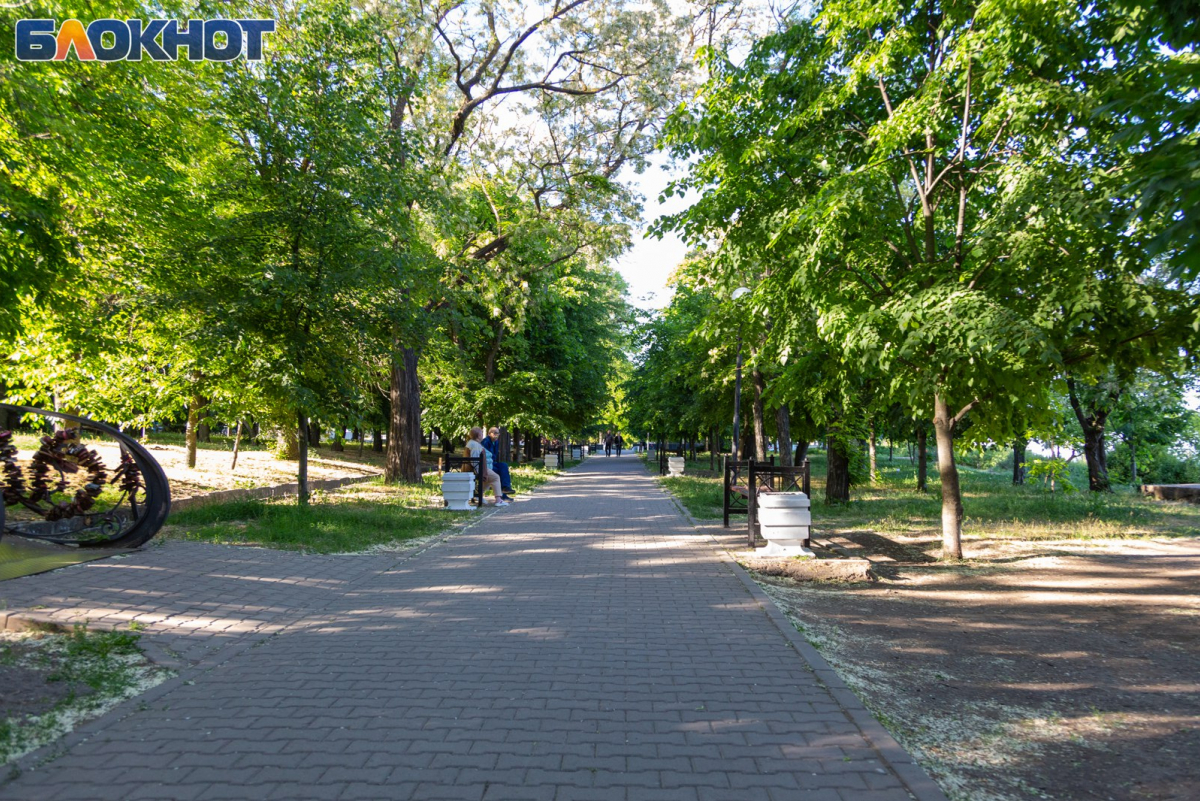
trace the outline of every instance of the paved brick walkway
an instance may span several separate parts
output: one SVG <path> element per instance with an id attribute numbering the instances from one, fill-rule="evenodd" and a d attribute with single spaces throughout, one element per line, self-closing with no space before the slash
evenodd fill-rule
<path id="1" fill-rule="evenodd" d="M 592 459 L 532 496 L 417 556 L 325 557 L 176 544 L 0 585 L 10 613 L 41 606 L 42 616 L 147 621 L 150 641 L 177 657 L 181 675 L 63 740 L 53 761 L 26 760 L 25 771 L 0 788 L 5 799 L 448 799 L 745 801 L 791 799 L 941 799 L 939 794 L 806 646 L 786 637 L 777 614 L 682 516 L 635 459 Z"/>

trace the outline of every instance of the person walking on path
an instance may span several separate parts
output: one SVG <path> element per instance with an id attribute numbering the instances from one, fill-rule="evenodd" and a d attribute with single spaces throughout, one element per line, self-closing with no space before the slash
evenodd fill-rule
<path id="1" fill-rule="evenodd" d="M 605 433 L 605 447 L 606 457 L 611 457 L 614 440 L 612 432 L 610 431 Z"/>
<path id="2" fill-rule="evenodd" d="M 614 441 L 617 451 L 618 457 L 622 456 L 623 444 L 623 440 L 622 436 L 618 433 L 615 437 Z"/>
<path id="3" fill-rule="evenodd" d="M 481 427 L 473 427 L 470 433 L 470 438 L 467 444 L 467 449 L 471 458 L 479 458 L 482 454 L 486 460 L 485 479 L 485 487 L 492 490 L 494 498 L 492 505 L 499 506 L 506 506 L 510 504 L 505 500 L 500 477 L 492 467 L 492 454 L 483 446 L 484 432 Z"/>
<path id="4" fill-rule="evenodd" d="M 512 490 L 509 465 L 505 462 L 499 460 L 499 430 L 496 426 L 488 430 L 488 435 L 481 443 L 491 456 L 491 465 L 500 478 L 503 495 L 502 499 L 506 501 L 512 500 L 509 494 Z"/>

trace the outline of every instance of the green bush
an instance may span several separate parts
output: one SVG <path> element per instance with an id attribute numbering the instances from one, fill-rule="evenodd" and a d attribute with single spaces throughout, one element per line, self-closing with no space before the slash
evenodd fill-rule
<path id="1" fill-rule="evenodd" d="M 1195 458 L 1185 459 L 1174 454 L 1165 446 L 1158 445 L 1140 447 L 1137 452 L 1138 469 L 1137 484 L 1167 484 L 1200 483 L 1200 461 Z M 1127 444 L 1121 442 L 1108 454 L 1108 463 L 1110 479 L 1114 484 L 1131 484 L 1130 450 Z"/>

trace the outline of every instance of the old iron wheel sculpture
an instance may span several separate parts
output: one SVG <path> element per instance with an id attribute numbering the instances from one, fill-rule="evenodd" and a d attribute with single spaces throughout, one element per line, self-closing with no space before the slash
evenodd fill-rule
<path id="1" fill-rule="evenodd" d="M 41 438 L 41 445 L 24 468 L 19 464 L 12 431 L 0 431 L 0 463 L 3 503 L 0 507 L 0 532 L 67 546 L 133 549 L 150 540 L 164 524 L 170 508 L 170 486 L 160 465 L 139 442 L 110 426 L 83 417 L 29 407 L 0 404 L 1 411 L 62 421 L 64 427 Z M 109 436 L 120 446 L 120 463 L 110 472 L 96 452 L 83 444 L 82 432 L 89 430 Z M 66 500 L 53 500 L 53 496 L 70 492 L 68 476 L 83 472 L 88 480 Z M 107 486 L 119 491 L 116 502 L 96 504 Z M 15 507 L 36 519 L 10 520 L 6 508 Z"/>

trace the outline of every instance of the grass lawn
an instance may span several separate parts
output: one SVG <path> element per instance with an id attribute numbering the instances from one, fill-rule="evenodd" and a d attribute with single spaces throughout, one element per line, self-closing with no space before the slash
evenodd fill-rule
<path id="1" fill-rule="evenodd" d="M 1143 537 L 1176 537 L 1200 535 L 1200 505 L 1157 501 L 1138 496 L 1131 487 L 1119 487 L 1108 494 L 1049 492 L 1039 484 L 1013 487 L 1009 468 L 990 470 L 960 464 L 966 518 L 963 529 L 965 538 L 1011 538 L 1025 540 L 1088 539 Z M 935 465 L 930 461 L 929 492 L 916 491 L 916 469 L 904 458 L 889 463 L 886 458 L 879 460 L 879 479 L 875 484 L 853 487 L 848 506 L 826 506 L 823 502 L 826 466 L 824 453 L 811 451 L 814 528 L 826 531 L 871 531 L 885 535 L 917 536 L 940 531 L 940 488 Z M 722 515 L 721 479 L 687 475 L 659 479 L 699 519 L 720 519 Z M 1086 473 L 1073 479 L 1076 486 L 1086 487 Z M 695 468 L 708 469 L 707 458 L 694 464 Z"/>
<path id="2" fill-rule="evenodd" d="M 299 507 L 293 499 L 245 500 L 204 505 L 174 512 L 162 534 L 168 538 L 231 545 L 247 545 L 317 553 L 346 553 L 386 547 L 440 533 L 452 525 L 469 519 L 475 512 L 453 512 L 442 508 L 439 475 L 426 473 L 420 485 L 386 485 L 379 479 L 314 494 L 308 507 Z M 549 480 L 559 471 L 525 465 L 511 467 L 512 486 L 517 496 Z"/>

